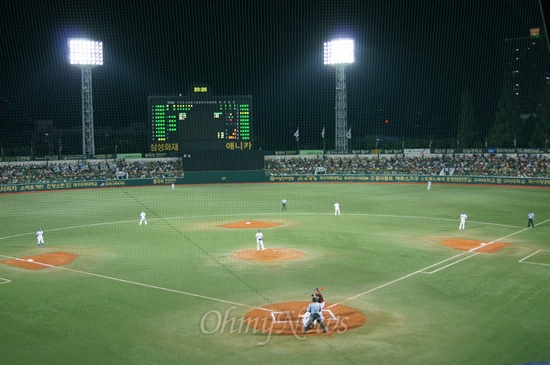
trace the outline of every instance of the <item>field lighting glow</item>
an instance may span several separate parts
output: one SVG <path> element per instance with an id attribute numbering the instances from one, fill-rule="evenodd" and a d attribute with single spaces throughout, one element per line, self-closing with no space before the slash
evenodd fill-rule
<path id="1" fill-rule="evenodd" d="M 337 39 L 324 43 L 324 64 L 326 65 L 349 64 L 354 63 L 354 43 L 353 39 Z"/>
<path id="2" fill-rule="evenodd" d="M 69 39 L 69 58 L 70 64 L 75 65 L 103 65 L 103 45 L 101 41 L 96 41 L 84 39 Z"/>

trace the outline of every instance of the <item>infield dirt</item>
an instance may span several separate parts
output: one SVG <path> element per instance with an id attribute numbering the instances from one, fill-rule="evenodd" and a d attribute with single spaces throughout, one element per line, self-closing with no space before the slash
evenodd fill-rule
<path id="1" fill-rule="evenodd" d="M 251 327 L 264 333 L 269 333 L 279 335 L 302 335 L 303 326 L 302 321 L 302 317 L 310 302 L 283 302 L 269 305 L 254 309 L 249 312 L 245 315 L 245 322 Z M 324 322 L 327 329 L 327 334 L 340 334 L 352 329 L 358 328 L 366 323 L 366 316 L 362 313 L 348 306 L 337 304 L 326 303 L 323 312 Z M 308 330 L 307 336 L 325 334 L 318 325 L 317 328 Z"/>
<path id="2" fill-rule="evenodd" d="M 37 270 L 66 265 L 71 263 L 77 256 L 77 255 L 71 253 L 61 252 L 52 252 L 54 253 L 49 253 L 24 257 L 22 258 L 11 259 L 2 261 L 0 263 L 4 264 L 18 267 L 23 268 L 29 270 Z"/>
<path id="3" fill-rule="evenodd" d="M 475 250 L 476 252 L 489 253 L 494 253 L 510 245 L 506 243 L 499 243 L 497 242 L 489 243 L 481 241 L 460 239 L 452 238 L 454 239 L 446 239 L 440 242 L 440 244 L 450 247 L 456 250 L 466 251 Z"/>

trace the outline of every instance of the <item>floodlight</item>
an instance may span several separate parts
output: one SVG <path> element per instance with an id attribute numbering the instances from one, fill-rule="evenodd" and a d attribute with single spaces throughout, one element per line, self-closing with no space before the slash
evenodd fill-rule
<path id="1" fill-rule="evenodd" d="M 103 47 L 102 42 L 98 41 L 94 41 L 85 39 L 69 39 L 69 58 L 70 64 L 75 65 L 103 65 Z"/>
<path id="2" fill-rule="evenodd" d="M 75 65 L 81 68 L 82 72 L 82 128 L 83 142 L 82 147 L 83 155 L 92 157 L 95 153 L 93 119 L 92 86 L 92 77 L 91 68 L 98 66 L 103 65 L 103 46 L 102 42 L 85 39 L 69 39 L 69 61 L 71 65 Z"/>
<path id="3" fill-rule="evenodd" d="M 354 63 L 354 41 L 351 39 L 337 39 L 332 41 L 324 43 L 324 64 L 326 65 L 349 64 Z"/>
<path id="4" fill-rule="evenodd" d="M 348 140 L 352 141 L 347 126 L 347 97 L 345 71 L 345 66 L 354 63 L 354 41 L 351 39 L 337 39 L 324 43 L 324 65 L 334 65 L 336 70 L 335 131 L 335 149 L 339 152 L 348 152 Z"/>

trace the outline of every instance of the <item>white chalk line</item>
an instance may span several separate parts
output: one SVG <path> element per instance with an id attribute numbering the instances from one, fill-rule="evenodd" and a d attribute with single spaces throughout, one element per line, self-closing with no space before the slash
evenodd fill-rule
<path id="1" fill-rule="evenodd" d="M 0 278 L 0 285 L 3 284 L 11 283 L 12 281 L 8 279 L 2 278 Z"/>
<path id="2" fill-rule="evenodd" d="M 35 261 L 32 261 L 33 264 L 41 265 L 46 267 L 73 272 L 76 273 L 100 278 L 143 287 L 179 294 L 192 297 L 200 298 L 232 305 L 254 309 L 269 310 L 264 308 L 251 306 L 246 304 L 229 301 L 218 298 L 211 297 L 193 293 L 181 291 L 173 289 L 127 280 L 108 276 L 84 271 L 68 268 L 61 266 L 56 266 L 48 264 Z M 4 255 L 0 255 L 0 257 L 4 257 L 10 259 L 27 262 L 29 262 L 28 260 L 12 257 Z"/>
<path id="3" fill-rule="evenodd" d="M 381 289 L 390 285 L 401 281 L 413 276 L 419 273 L 422 273 L 434 267 L 436 267 L 448 261 L 455 259 L 478 249 L 485 246 L 480 245 L 480 246 L 463 253 L 456 255 L 452 257 L 411 273 L 376 287 L 348 298 L 337 303 L 332 304 L 328 308 L 344 303 L 375 291 Z M 510 237 L 524 232 L 530 228 L 523 228 L 523 229 L 500 238 L 490 242 L 492 243 L 497 242 Z M 475 253 L 443 267 L 444 268 L 448 267 L 477 255 L 479 252 Z M 539 225 L 544 224 L 550 222 L 550 219 L 540 222 Z"/>
<path id="4" fill-rule="evenodd" d="M 280 314 L 286 314 L 288 318 L 288 312 L 272 311 L 271 314 L 272 320 L 274 324 L 285 324 L 290 322 L 295 323 L 302 321 L 299 319 L 305 315 L 298 315 L 298 318 L 294 320 L 288 320 L 286 319 L 281 321 L 277 320 L 277 316 Z M 327 319 L 330 320 L 334 320 L 338 321 L 338 319 L 330 309 L 322 309 L 321 312 L 325 312 L 329 314 L 331 318 Z"/>
<path id="5" fill-rule="evenodd" d="M 550 250 L 541 249 L 519 260 L 518 262 L 526 264 L 540 265 L 543 266 L 550 266 L 550 264 L 541 263 L 529 261 L 526 261 L 526 260 L 535 255 L 541 252 L 550 252 Z"/>

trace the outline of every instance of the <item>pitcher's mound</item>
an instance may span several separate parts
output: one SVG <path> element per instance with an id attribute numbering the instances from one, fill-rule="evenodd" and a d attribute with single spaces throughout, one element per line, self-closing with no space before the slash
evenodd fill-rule
<path id="1" fill-rule="evenodd" d="M 281 225 L 281 223 L 272 222 L 256 221 L 237 221 L 239 222 L 234 222 L 226 224 L 220 225 L 220 227 L 227 228 L 234 228 L 239 229 L 248 228 L 259 229 L 268 228 Z"/>
<path id="2" fill-rule="evenodd" d="M 442 244 L 452 248 L 456 250 L 466 251 L 475 250 L 475 252 L 492 253 L 496 252 L 510 245 L 506 243 L 497 243 L 499 242 L 487 243 L 482 241 L 472 240 L 458 239 L 452 238 L 454 239 L 446 239 L 440 242 Z"/>
<path id="3" fill-rule="evenodd" d="M 77 255 L 71 253 L 61 252 L 55 252 L 53 253 L 49 253 L 38 255 L 29 256 L 21 258 L 12 259 L 1 261 L 1 263 L 22 268 L 29 270 L 37 270 L 66 265 L 72 262 L 77 256 Z"/>
<path id="4" fill-rule="evenodd" d="M 234 253 L 233 256 L 240 259 L 252 261 L 280 261 L 293 259 L 298 258 L 304 255 L 304 253 L 300 251 L 291 249 L 281 248 L 275 249 L 267 249 L 264 251 L 258 251 L 254 249 L 241 251 Z"/>
<path id="5" fill-rule="evenodd" d="M 302 321 L 303 315 L 307 309 L 309 302 L 286 302 L 266 306 L 254 309 L 245 315 L 245 321 L 248 325 L 256 330 L 266 333 L 281 335 L 296 335 L 303 336 L 303 326 Z M 326 303 L 322 311 L 325 325 L 329 334 L 339 334 L 361 326 L 366 322 L 366 318 L 364 314 L 350 307 L 343 305 Z M 318 325 L 314 330 L 311 326 L 307 333 L 308 337 L 312 334 L 323 334 L 322 329 Z"/>

